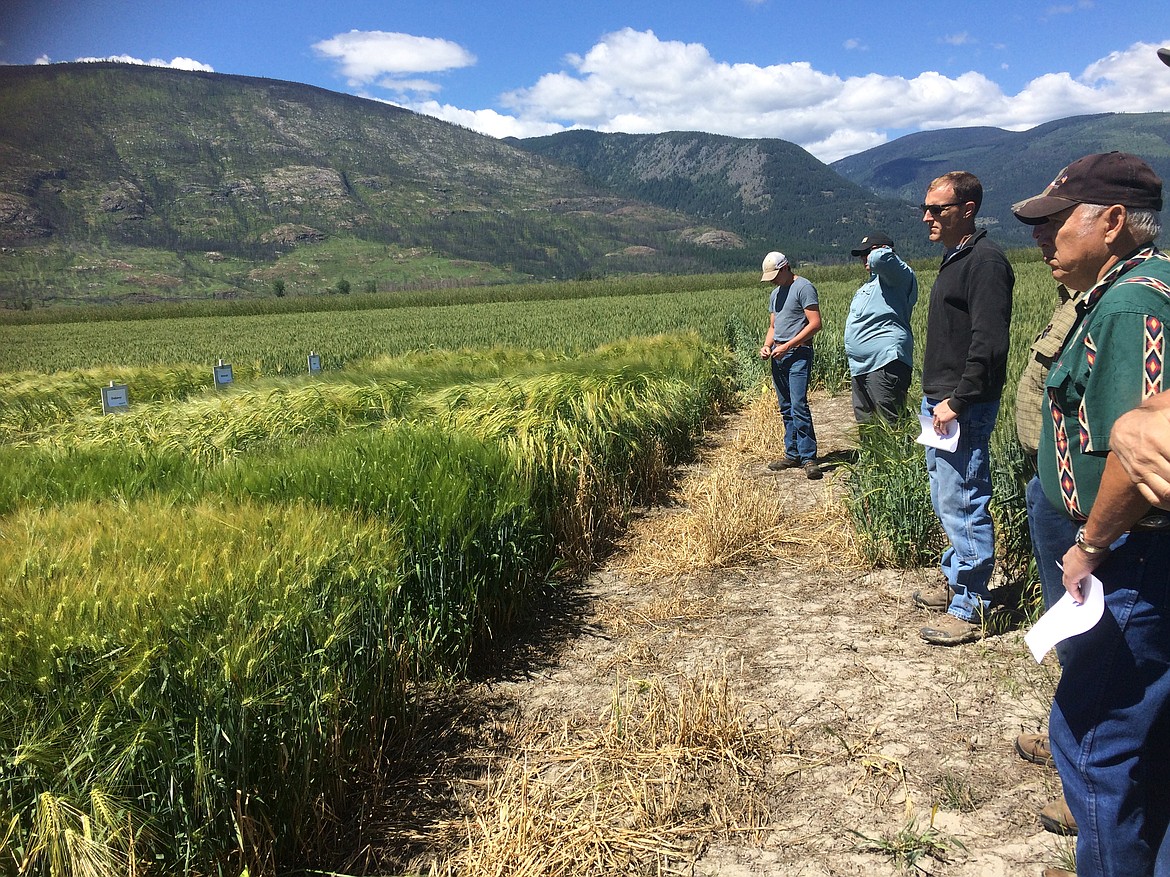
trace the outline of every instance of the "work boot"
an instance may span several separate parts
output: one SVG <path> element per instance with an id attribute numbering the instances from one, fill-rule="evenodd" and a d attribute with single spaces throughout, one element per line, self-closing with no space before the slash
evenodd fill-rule
<path id="1" fill-rule="evenodd" d="M 1060 868 L 1049 867 L 1051 868 L 1045 868 L 1042 873 L 1042 877 L 1075 877 L 1077 873 Z"/>
<path id="2" fill-rule="evenodd" d="M 1015 740 L 1015 749 L 1019 756 L 1024 760 L 1047 767 L 1053 767 L 1054 763 L 1047 736 L 1043 734 L 1019 734 Z"/>
<path id="3" fill-rule="evenodd" d="M 948 585 L 939 585 L 927 589 L 915 591 L 912 598 L 916 606 L 933 611 L 944 612 L 948 609 L 952 593 Z"/>
<path id="4" fill-rule="evenodd" d="M 1040 811 L 1040 820 L 1045 830 L 1062 836 L 1076 836 L 1078 832 L 1077 825 L 1063 795 L 1045 805 Z"/>
<path id="5" fill-rule="evenodd" d="M 823 476 L 823 472 L 817 463 L 813 460 L 809 460 L 803 466 L 806 475 L 809 480 L 820 480 Z"/>
<path id="6" fill-rule="evenodd" d="M 800 461 L 786 457 L 768 463 L 767 468 L 772 471 L 781 471 L 801 466 Z"/>
<path id="7" fill-rule="evenodd" d="M 920 634 L 925 641 L 932 645 L 952 646 L 976 641 L 984 637 L 984 630 L 982 624 L 974 623 L 963 620 L 947 613 L 935 623 L 921 628 Z"/>

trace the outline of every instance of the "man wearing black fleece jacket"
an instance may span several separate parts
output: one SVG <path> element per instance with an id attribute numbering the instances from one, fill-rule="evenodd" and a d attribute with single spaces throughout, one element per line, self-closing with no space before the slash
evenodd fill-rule
<path id="1" fill-rule="evenodd" d="M 956 170 L 931 182 L 922 208 L 930 239 L 945 246 L 942 263 L 930 296 L 922 380 L 923 393 L 922 414 L 930 417 L 937 434 L 944 435 L 958 422 L 959 440 L 954 452 L 928 447 L 926 453 L 932 503 L 950 543 L 940 561 L 950 593 L 946 616 L 920 631 L 930 644 L 951 645 L 978 640 L 983 634 L 983 618 L 991 603 L 989 586 L 994 564 L 994 531 L 990 513 L 991 483 L 988 451 L 1006 375 L 1014 273 L 1002 250 L 974 224 L 983 196 L 980 180 L 970 173 Z"/>

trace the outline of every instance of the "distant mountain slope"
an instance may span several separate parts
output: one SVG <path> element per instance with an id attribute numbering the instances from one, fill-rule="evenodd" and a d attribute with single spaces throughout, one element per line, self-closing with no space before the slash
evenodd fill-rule
<path id="1" fill-rule="evenodd" d="M 523 148 L 581 169 L 594 181 L 630 197 L 648 201 L 671 210 L 679 210 L 734 231 L 762 246 L 790 250 L 799 258 L 848 257 L 848 251 L 868 230 L 884 228 L 908 254 L 923 254 L 930 251 L 914 208 L 891 197 L 881 197 L 846 179 L 795 144 L 775 139 L 744 139 L 694 132 L 672 132 L 650 135 L 607 134 L 591 131 L 570 131 L 548 136 L 513 141 Z"/>
<path id="2" fill-rule="evenodd" d="M 0 67 L 0 244 L 8 246 L 132 245 L 180 253 L 215 251 L 263 265 L 295 246 L 327 240 L 357 240 L 426 250 L 444 259 L 481 262 L 518 276 L 550 277 L 616 270 L 710 270 L 729 261 L 723 249 L 694 243 L 703 231 L 690 217 L 646 205 L 587 183 L 580 172 L 487 136 L 387 104 L 288 82 L 130 65 L 97 63 Z"/>
<path id="3" fill-rule="evenodd" d="M 930 178 L 948 169 L 967 168 L 980 175 L 988 191 L 983 217 L 1004 244 L 1030 246 L 1027 230 L 1010 218 L 1010 203 L 1039 190 L 1063 164 L 1085 153 L 1120 148 L 1145 156 L 1170 180 L 1170 114 L 1077 116 L 1018 133 L 983 127 L 919 133 L 826 166 L 801 148 L 779 139 L 752 140 L 689 132 L 635 135 L 572 131 L 542 138 L 503 141 L 383 103 L 295 83 L 122 64 L 0 65 L 0 307 L 29 307 L 50 302 L 148 300 L 211 296 L 293 295 L 348 290 L 382 290 L 414 286 L 639 272 L 694 273 L 756 266 L 766 250 L 779 247 L 798 261 L 842 259 L 866 231 L 885 229 L 909 256 L 932 254 L 916 210 Z"/>
<path id="4" fill-rule="evenodd" d="M 1163 179 L 1170 182 L 1170 113 L 1108 114 L 1070 117 L 1018 133 L 992 128 L 947 129 L 913 134 L 833 163 L 831 169 L 885 197 L 907 199 L 919 204 L 929 181 L 948 170 L 967 169 L 980 177 L 986 191 L 982 216 L 994 226 L 997 238 L 1003 243 L 1025 246 L 1032 243 L 1028 230 L 1010 215 L 1010 204 L 1041 191 L 1065 165 L 1086 154 L 1116 150 L 1131 152 L 1147 159 Z"/>

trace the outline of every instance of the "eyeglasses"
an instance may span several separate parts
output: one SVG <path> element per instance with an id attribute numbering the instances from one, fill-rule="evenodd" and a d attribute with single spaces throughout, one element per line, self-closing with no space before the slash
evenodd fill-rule
<path id="1" fill-rule="evenodd" d="M 947 208 L 955 206 L 961 206 L 964 202 L 951 202 L 943 204 L 924 204 L 920 205 L 920 211 L 924 213 L 928 213 L 933 217 L 939 217 Z"/>

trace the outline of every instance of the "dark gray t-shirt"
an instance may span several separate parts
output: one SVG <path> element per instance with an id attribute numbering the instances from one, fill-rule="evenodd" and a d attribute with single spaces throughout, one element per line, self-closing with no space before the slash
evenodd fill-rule
<path id="1" fill-rule="evenodd" d="M 803 329 L 808 322 L 803 310 L 810 307 L 819 307 L 817 292 L 814 285 L 804 277 L 796 276 L 790 286 L 778 286 L 772 291 L 769 304 L 770 312 L 775 314 L 774 329 L 774 342 L 783 343 L 791 339 Z"/>

